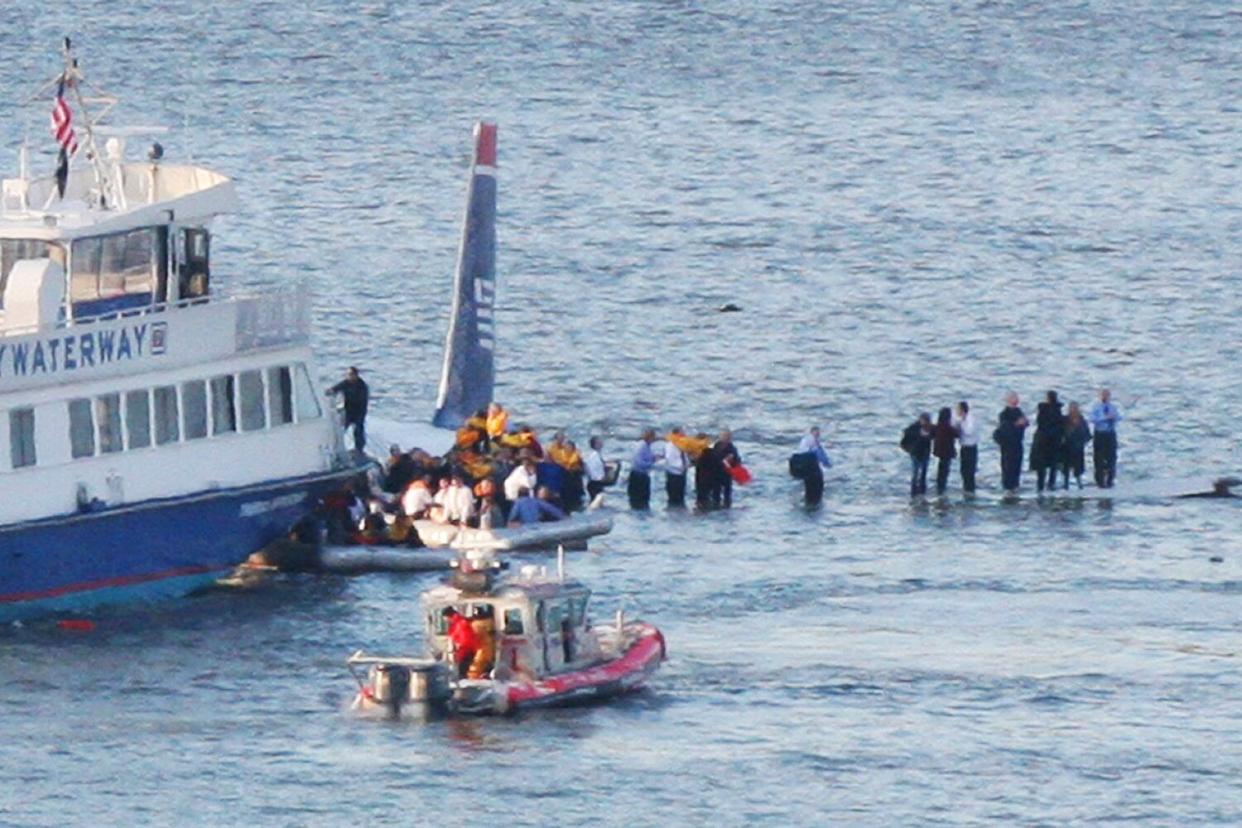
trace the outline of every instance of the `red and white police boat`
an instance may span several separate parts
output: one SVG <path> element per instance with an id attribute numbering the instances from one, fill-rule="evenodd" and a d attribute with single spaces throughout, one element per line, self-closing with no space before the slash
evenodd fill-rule
<path id="1" fill-rule="evenodd" d="M 358 712 L 392 718 L 423 718 L 440 714 L 474 715 L 501 714 L 526 708 L 605 698 L 638 689 L 665 658 L 665 641 L 658 628 L 640 621 L 627 621 L 620 611 L 610 624 L 593 625 L 588 618 L 589 589 L 579 581 L 565 578 L 563 553 L 558 556 L 557 572 L 550 575 L 544 567 L 522 566 L 516 576 L 501 576 L 502 565 L 490 552 L 472 552 L 458 562 L 448 581 L 423 593 L 421 601 L 428 655 L 420 658 L 380 657 L 358 651 L 347 662 L 360 687 L 351 708 Z"/>

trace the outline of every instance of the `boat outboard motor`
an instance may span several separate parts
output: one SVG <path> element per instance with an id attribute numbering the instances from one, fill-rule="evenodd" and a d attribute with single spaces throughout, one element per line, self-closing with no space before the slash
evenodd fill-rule
<path id="1" fill-rule="evenodd" d="M 400 716 L 402 706 L 408 697 L 410 685 L 410 672 L 406 667 L 388 664 L 379 664 L 372 667 L 370 678 L 372 698 L 378 703 L 387 706 L 395 719 Z"/>
<path id="2" fill-rule="evenodd" d="M 372 667 L 370 673 L 370 690 L 373 701 L 388 708 L 392 718 L 400 718 L 404 715 L 421 718 L 439 715 L 447 711 L 447 705 L 452 693 L 448 665 L 442 662 L 428 659 L 415 661 L 411 660 L 401 664 L 377 664 Z"/>

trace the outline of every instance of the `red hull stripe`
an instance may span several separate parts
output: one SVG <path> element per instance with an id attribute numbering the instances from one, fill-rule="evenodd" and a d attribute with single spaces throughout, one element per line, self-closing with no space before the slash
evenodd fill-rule
<path id="1" fill-rule="evenodd" d="M 664 645 L 662 636 L 654 626 L 645 625 L 639 638 L 621 658 L 595 667 L 556 676 L 534 683 L 526 682 L 509 685 L 507 693 L 510 706 L 533 701 L 546 701 L 559 695 L 608 684 L 630 676 L 645 674 L 664 657 Z"/>
<path id="2" fill-rule="evenodd" d="M 0 603 L 10 603 L 43 600 L 73 593 L 127 586 L 170 578 L 201 574 L 212 571 L 211 567 L 203 566 L 189 566 L 160 572 L 131 576 L 117 577 L 78 583 L 44 590 L 15 593 L 0 596 Z"/>

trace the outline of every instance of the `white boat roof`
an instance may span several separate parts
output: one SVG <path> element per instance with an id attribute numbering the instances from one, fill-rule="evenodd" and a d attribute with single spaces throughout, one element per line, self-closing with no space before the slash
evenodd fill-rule
<path id="1" fill-rule="evenodd" d="M 54 177 L 4 179 L 0 205 L 0 238 L 26 238 L 52 241 L 99 235 L 175 221 L 188 224 L 205 222 L 218 215 L 237 211 L 238 205 L 234 182 L 225 175 L 199 166 L 158 162 L 117 161 L 103 161 L 104 174 L 112 179 L 108 191 L 114 195 L 100 203 L 100 188 L 94 168 L 84 162 L 71 169 L 63 199 L 56 197 Z"/>

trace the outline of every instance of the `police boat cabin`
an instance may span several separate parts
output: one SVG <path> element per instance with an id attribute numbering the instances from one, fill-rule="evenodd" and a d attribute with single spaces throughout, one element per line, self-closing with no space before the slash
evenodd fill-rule
<path id="1" fill-rule="evenodd" d="M 325 414 L 311 362 L 308 295 L 300 288 L 228 296 L 219 293 L 211 255 L 213 218 L 238 208 L 231 179 L 204 167 L 166 162 L 160 143 L 144 143 L 142 158 L 127 158 L 127 143 L 163 129 L 105 127 L 89 108 L 107 112 L 117 100 L 84 95 L 85 79 L 66 49 L 65 68 L 40 100 L 51 106 L 59 160 L 55 172 L 32 178 L 28 149 L 20 149 L 18 176 L 3 180 L 0 214 L 0 619 L 142 597 L 179 594 L 208 581 L 282 534 L 321 493 L 335 486 L 349 469 L 333 418 Z"/>

